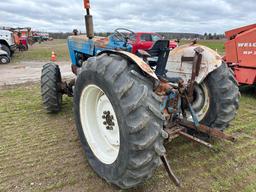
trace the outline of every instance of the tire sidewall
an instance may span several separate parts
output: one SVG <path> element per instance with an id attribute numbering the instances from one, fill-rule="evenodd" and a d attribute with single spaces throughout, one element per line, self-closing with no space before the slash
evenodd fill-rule
<path id="1" fill-rule="evenodd" d="M 3 44 L 0 45 L 2 46 L 1 48 L 3 51 L 4 49 L 5 53 L 6 51 L 9 57 L 11 56 L 11 52 L 8 46 L 7 46 Z"/>
<path id="2" fill-rule="evenodd" d="M 218 98 L 218 92 L 215 83 L 216 82 L 209 77 L 208 76 L 206 80 L 205 78 L 205 83 L 208 90 L 209 96 L 209 102 L 210 102 L 208 111 L 205 116 L 202 120 L 201 123 L 207 125 L 207 126 L 211 126 L 213 122 L 214 122 L 217 117 L 218 110 L 219 106 Z"/>
<path id="3" fill-rule="evenodd" d="M 110 180 L 115 180 L 119 178 L 123 174 L 126 169 L 127 164 L 129 155 L 128 152 L 128 148 L 129 148 L 127 139 L 128 129 L 126 129 L 125 116 L 122 111 L 120 105 L 119 100 L 113 89 L 113 83 L 109 82 L 100 76 L 97 72 L 88 70 L 84 70 L 78 77 L 75 87 L 74 102 L 74 108 L 76 124 L 82 146 L 86 154 L 88 160 L 91 165 L 98 175 L 106 177 L 105 179 Z M 81 94 L 85 87 L 91 84 L 93 84 L 97 86 L 102 89 L 110 101 L 116 114 L 117 119 L 119 127 L 120 137 L 120 147 L 118 156 L 114 163 L 108 165 L 101 162 L 94 154 L 90 148 L 85 137 L 82 126 L 80 116 L 80 100 Z"/>
<path id="4" fill-rule="evenodd" d="M 55 79 L 56 83 L 55 81 L 57 93 L 56 94 L 58 104 L 61 108 L 62 101 L 62 98 L 63 94 L 61 93 L 61 89 L 59 84 L 63 81 L 62 80 L 60 70 L 57 64 L 56 66 L 56 70 L 55 68 L 56 72 L 56 76 Z"/>

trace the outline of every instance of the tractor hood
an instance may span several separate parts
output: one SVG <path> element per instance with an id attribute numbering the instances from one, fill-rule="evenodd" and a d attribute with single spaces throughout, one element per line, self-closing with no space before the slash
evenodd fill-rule
<path id="1" fill-rule="evenodd" d="M 100 52 L 101 51 L 108 49 L 115 50 L 123 49 L 127 49 L 127 51 L 129 51 L 133 48 L 132 47 L 128 42 L 127 46 L 124 45 L 126 44 L 122 41 L 117 40 L 111 35 L 107 37 L 104 37 L 96 36 L 91 39 L 90 39 L 85 35 L 81 35 L 77 36 L 70 36 L 68 39 L 68 41 L 73 42 L 74 47 L 82 50 L 83 46 L 87 46 L 88 41 L 90 45 L 90 46 L 94 47 L 94 52 L 95 50 L 96 54 Z M 78 52 L 82 52 L 84 51 L 80 51 Z"/>

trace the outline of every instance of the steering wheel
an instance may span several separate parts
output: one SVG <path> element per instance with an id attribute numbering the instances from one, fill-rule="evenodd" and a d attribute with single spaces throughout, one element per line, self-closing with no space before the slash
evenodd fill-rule
<path id="1" fill-rule="evenodd" d="M 132 31 L 128 29 L 124 28 L 118 28 L 114 31 L 114 35 L 118 40 L 123 41 L 126 43 L 127 43 L 128 39 L 131 39 L 131 37 L 135 37 L 135 33 Z"/>

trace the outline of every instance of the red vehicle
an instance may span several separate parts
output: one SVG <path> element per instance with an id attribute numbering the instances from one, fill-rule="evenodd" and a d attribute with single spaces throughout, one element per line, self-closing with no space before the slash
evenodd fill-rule
<path id="1" fill-rule="evenodd" d="M 131 43 L 133 47 L 132 49 L 132 53 L 136 54 L 136 53 L 139 49 L 146 50 L 150 49 L 157 40 L 161 40 L 164 37 L 156 33 L 150 32 L 136 32 L 135 35 L 136 35 L 135 40 L 131 42 Z M 169 45 L 170 49 L 173 49 L 177 47 L 177 43 L 174 41 L 170 40 L 170 44 Z"/>
<path id="2" fill-rule="evenodd" d="M 251 85 L 256 84 L 256 24 L 252 24 L 254 25 L 250 25 L 243 27 L 239 28 L 228 31 L 225 34 L 228 41 L 225 43 L 226 55 L 224 58 L 228 65 L 233 69 L 235 76 L 237 80 L 240 85 L 244 84 Z"/>
<path id="3" fill-rule="evenodd" d="M 18 45 L 18 49 L 21 51 L 25 51 L 28 50 L 28 46 L 29 42 L 28 44 L 29 38 L 30 38 L 32 34 L 31 32 L 31 28 L 29 27 L 26 27 L 22 28 L 16 28 L 12 30 L 15 34 L 16 38 L 16 44 Z"/>

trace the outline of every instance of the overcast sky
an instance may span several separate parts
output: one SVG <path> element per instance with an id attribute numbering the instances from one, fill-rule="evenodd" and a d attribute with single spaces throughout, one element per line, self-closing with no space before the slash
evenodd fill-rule
<path id="1" fill-rule="evenodd" d="M 225 30 L 249 24 L 256 23 L 256 0 L 187 0 L 185 1 L 179 0 L 91 0 L 92 13 L 94 17 L 95 32 L 110 32 L 119 27 L 125 27 L 135 31 L 148 31 L 171 32 L 191 32 L 200 33 L 209 32 L 224 33 Z M 22 27 L 29 26 L 36 30 L 55 32 L 64 32 L 71 31 L 75 28 L 84 31 L 84 16 L 85 12 L 83 8 L 83 0 L 0 0 L 0 26 Z"/>

